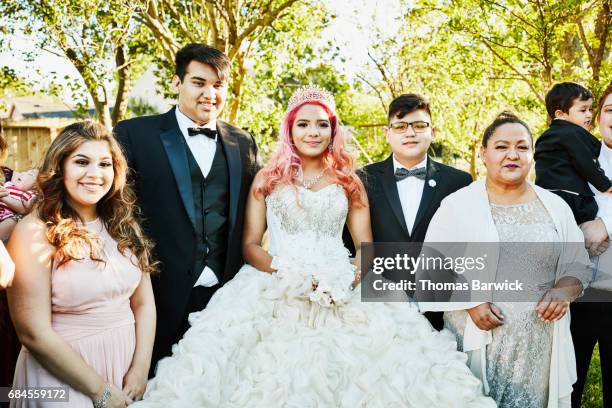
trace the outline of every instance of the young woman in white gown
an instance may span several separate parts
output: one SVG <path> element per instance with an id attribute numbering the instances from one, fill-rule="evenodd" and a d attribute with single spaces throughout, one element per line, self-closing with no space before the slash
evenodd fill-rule
<path id="1" fill-rule="evenodd" d="M 173 350 L 173 355 L 159 362 L 155 378 L 148 385 L 144 401 L 137 403 L 137 407 L 425 407 L 495 407 L 494 401 L 482 395 L 481 384 L 466 367 L 466 355 L 457 351 L 451 333 L 434 331 L 415 305 L 408 302 L 361 302 L 360 273 L 351 263 L 342 241 L 343 226 L 347 223 L 357 248 L 357 266 L 360 243 L 371 241 L 369 210 L 363 187 L 353 169 L 353 160 L 345 150 L 346 136 L 339 124 L 331 95 L 315 86 L 299 90 L 292 98 L 282 125 L 279 148 L 267 166 L 259 172 L 252 186 L 247 207 L 243 246 L 246 264 L 234 278 L 215 294 L 206 309 L 190 316 L 191 327 Z M 268 229 L 269 250 L 262 248 L 262 237 Z"/>

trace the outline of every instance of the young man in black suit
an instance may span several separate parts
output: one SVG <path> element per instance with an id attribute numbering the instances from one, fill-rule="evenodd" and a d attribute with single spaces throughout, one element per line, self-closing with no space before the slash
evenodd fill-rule
<path id="1" fill-rule="evenodd" d="M 153 375 L 157 361 L 171 354 L 171 346 L 180 339 L 189 326 L 187 319 L 189 314 L 204 308 L 216 290 L 235 275 L 242 264 L 241 247 L 244 208 L 250 185 L 258 169 L 256 143 L 251 135 L 217 118 L 223 108 L 227 96 L 230 61 L 224 53 L 210 46 L 194 43 L 179 50 L 176 56 L 176 72 L 172 79 L 173 86 L 178 95 L 178 105 L 166 113 L 119 122 L 114 131 L 123 146 L 133 175 L 133 182 L 145 222 L 145 231 L 156 243 L 155 254 L 161 263 L 160 274 L 152 279 L 157 311 L 157 326 L 151 368 L 149 375 Z"/>
<path id="2" fill-rule="evenodd" d="M 423 242 L 428 226 L 442 199 L 472 182 L 471 175 L 433 160 L 426 154 L 435 135 L 435 129 L 432 124 L 430 105 L 426 99 L 416 94 L 405 94 L 398 97 L 391 102 L 388 113 L 388 125 L 385 129 L 386 139 L 390 146 L 392 153 L 386 160 L 368 165 L 362 169 L 361 174 L 367 192 L 370 208 L 373 237 L 374 242 Z M 436 329 L 440 330 L 443 324 L 441 313 L 428 312 L 425 315 Z"/>

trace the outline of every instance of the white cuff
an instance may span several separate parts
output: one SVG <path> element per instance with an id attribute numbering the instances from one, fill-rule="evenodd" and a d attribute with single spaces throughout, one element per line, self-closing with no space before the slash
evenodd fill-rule
<path id="1" fill-rule="evenodd" d="M 612 216 L 600 216 L 599 218 L 602 220 L 605 226 L 609 236 L 612 236 Z"/>

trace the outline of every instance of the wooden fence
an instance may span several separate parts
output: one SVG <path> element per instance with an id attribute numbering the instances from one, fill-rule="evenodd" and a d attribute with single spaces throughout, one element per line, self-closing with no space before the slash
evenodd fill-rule
<path id="1" fill-rule="evenodd" d="M 2 119 L 0 122 L 0 134 L 7 141 L 9 154 L 3 165 L 7 166 L 17 171 L 23 171 L 41 165 L 46 151 L 50 143 L 58 134 L 61 129 L 75 120 L 73 119 L 38 119 L 12 120 Z"/>

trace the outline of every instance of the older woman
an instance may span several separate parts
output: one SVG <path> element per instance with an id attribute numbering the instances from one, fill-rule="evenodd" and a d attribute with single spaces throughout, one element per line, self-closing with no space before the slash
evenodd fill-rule
<path id="1" fill-rule="evenodd" d="M 518 274 L 538 276 L 540 282 L 555 282 L 542 295 L 540 301 L 508 302 L 481 302 L 422 304 L 421 310 L 444 310 L 445 327 L 455 334 L 460 348 L 470 356 L 470 367 L 483 381 L 485 388 L 501 407 L 534 408 L 568 406 L 572 385 L 576 377 L 567 311 L 570 303 L 579 296 L 589 276 L 588 256 L 582 243 L 583 238 L 568 206 L 555 195 L 530 183 L 526 179 L 533 163 L 533 140 L 527 125 L 511 113 L 503 113 L 485 130 L 480 153 L 487 169 L 486 179 L 477 181 L 447 197 L 433 218 L 427 233 L 426 242 L 498 242 L 497 250 L 487 254 L 487 262 L 497 277 Z M 517 252 L 528 248 L 530 253 Z M 529 242 L 542 244 L 522 245 Z"/>
<path id="2" fill-rule="evenodd" d="M 150 362 L 155 328 L 155 312 L 149 272 L 155 270 L 150 260 L 150 242 L 143 236 L 134 214 L 134 197 L 126 182 L 127 164 L 118 144 L 110 132 L 96 122 L 86 121 L 67 126 L 50 145 L 38 176 L 38 183 L 41 199 L 35 211 L 18 223 L 8 247 L 17 267 L 14 282 L 8 293 L 10 311 L 23 347 L 18 358 L 13 386 L 17 389 L 48 387 L 68 387 L 69 407 L 124 407 L 143 394 Z M 11 399 L 11 407 L 35 407 L 57 406 L 53 401 L 17 399 Z"/>
<path id="3" fill-rule="evenodd" d="M 575 349 L 578 377 L 572 396 L 572 407 L 579 407 L 581 402 L 584 387 L 594 347 L 598 344 L 599 348 L 602 377 L 604 406 L 608 407 L 612 406 L 612 335 L 610 331 L 612 324 L 612 258 L 612 250 L 609 245 L 612 234 L 612 195 L 601 193 L 592 187 L 599 209 L 595 220 L 586 222 L 581 225 L 589 252 L 600 256 L 595 258 L 596 276 L 590 287 L 585 292 L 585 298 L 590 301 L 573 304 L 571 308 L 572 319 L 571 328 Z M 602 168 L 608 176 L 612 176 L 612 83 L 610 83 L 600 98 L 595 118 L 598 122 L 602 143 L 599 161 Z"/>

